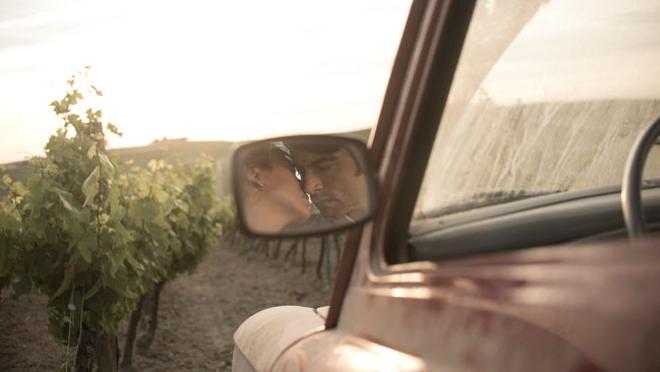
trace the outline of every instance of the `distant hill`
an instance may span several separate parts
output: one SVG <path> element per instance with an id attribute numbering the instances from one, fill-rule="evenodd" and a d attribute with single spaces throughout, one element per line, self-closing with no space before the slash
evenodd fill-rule
<path id="1" fill-rule="evenodd" d="M 162 159 L 171 163 L 180 162 L 185 163 L 194 161 L 203 155 L 207 156 L 215 160 L 218 179 L 217 189 L 220 196 L 229 192 L 229 157 L 233 150 L 242 144 L 250 141 L 239 142 L 223 141 L 189 141 L 185 138 L 169 139 L 157 140 L 146 146 L 112 149 L 111 153 L 125 161 L 131 160 L 138 165 L 146 165 L 151 159 Z M 0 174 L 8 174 L 12 179 L 25 182 L 29 176 L 29 160 L 0 164 Z M 356 131 L 337 133 L 336 134 L 367 141 L 371 132 L 370 128 Z"/>
<path id="2" fill-rule="evenodd" d="M 141 165 L 146 165 L 151 159 L 162 159 L 172 162 L 182 162 L 184 163 L 192 161 L 204 154 L 214 159 L 226 157 L 234 143 L 226 141 L 216 141 L 190 142 L 184 139 L 177 140 L 166 140 L 156 141 L 147 146 L 123 148 L 110 150 L 111 153 L 126 161 L 131 160 L 136 164 Z M 0 173 L 10 175 L 12 179 L 24 181 L 29 177 L 29 160 L 14 162 L 0 165 L 3 169 Z"/>
<path id="3" fill-rule="evenodd" d="M 137 164 L 144 164 L 153 159 L 162 159 L 171 162 L 181 162 L 185 163 L 193 161 L 203 155 L 216 159 L 228 156 L 235 143 L 227 141 L 188 141 L 185 139 L 179 139 L 175 140 L 162 140 L 156 141 L 146 146 L 114 149 L 110 152 L 124 160 L 132 160 Z"/>

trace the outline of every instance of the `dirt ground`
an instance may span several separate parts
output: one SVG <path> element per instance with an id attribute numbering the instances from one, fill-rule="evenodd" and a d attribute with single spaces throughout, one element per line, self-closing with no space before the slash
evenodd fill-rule
<path id="1" fill-rule="evenodd" d="M 146 355 L 134 355 L 133 370 L 141 371 L 230 371 L 233 346 L 232 335 L 241 322 L 254 313 L 268 307 L 287 304 L 315 307 L 328 305 L 331 287 L 324 267 L 323 279 L 317 279 L 314 266 L 318 253 L 318 244 L 309 244 L 307 251 L 307 269 L 305 274 L 301 273 L 301 262 L 300 249 L 295 260 L 284 261 L 283 256 L 291 243 L 285 242 L 282 246 L 282 254 L 279 259 L 268 258 L 261 252 L 244 248 L 230 247 L 227 242 L 211 252 L 207 259 L 192 276 L 182 275 L 164 287 L 161 297 L 158 329 L 153 343 Z M 56 371 L 63 365 L 65 358 L 65 348 L 56 344 L 48 334 L 47 326 L 46 297 L 38 295 L 29 295 L 17 300 L 2 297 L 0 305 L 0 371 Z M 126 326 L 124 323 L 119 336 L 119 342 L 122 351 Z M 330 256 L 335 260 L 334 245 Z"/>

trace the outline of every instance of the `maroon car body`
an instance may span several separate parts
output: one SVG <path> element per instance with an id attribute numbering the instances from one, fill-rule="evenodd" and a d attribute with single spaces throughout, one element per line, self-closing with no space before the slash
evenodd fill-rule
<path id="1" fill-rule="evenodd" d="M 474 0 L 414 1 L 390 79 L 379 121 L 369 143 L 379 182 L 378 208 L 372 221 L 349 232 L 328 311 L 298 308 L 265 310 L 246 321 L 237 332 L 234 370 L 312 371 L 381 370 L 478 371 L 660 371 L 660 238 L 652 236 L 634 241 L 619 235 L 606 239 L 571 239 L 560 244 L 434 260 L 409 260 L 394 248 L 406 244 L 408 225 L 448 94 L 474 7 Z M 645 200 L 655 201 L 647 215 L 658 222 L 658 189 L 645 191 Z M 553 201 L 542 208 L 529 207 L 530 213 L 552 214 Z M 501 218 L 525 218 L 523 209 Z M 575 217 L 577 222 L 587 224 L 590 214 Z M 272 341 L 287 334 L 285 342 Z M 622 224 L 607 230 L 623 229 Z M 475 234 L 473 240 L 486 239 Z"/>

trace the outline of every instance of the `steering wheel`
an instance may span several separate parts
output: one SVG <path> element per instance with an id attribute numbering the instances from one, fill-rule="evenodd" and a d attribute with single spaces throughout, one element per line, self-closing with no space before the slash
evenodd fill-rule
<path id="1" fill-rule="evenodd" d="M 642 175 L 646 159 L 651 148 L 654 144 L 656 139 L 660 134 L 660 117 L 659 117 L 647 127 L 643 131 L 638 137 L 627 160 L 622 183 L 621 200 L 625 223 L 630 238 L 635 239 L 643 237 L 646 233 L 644 218 L 641 199 L 641 193 Z"/>

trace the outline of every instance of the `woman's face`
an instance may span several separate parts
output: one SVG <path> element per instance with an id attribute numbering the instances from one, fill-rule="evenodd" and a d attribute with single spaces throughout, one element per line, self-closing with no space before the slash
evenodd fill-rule
<path id="1" fill-rule="evenodd" d="M 310 216 L 311 212 L 309 202 L 292 170 L 276 162 L 275 161 L 269 169 L 265 169 L 264 186 L 264 197 L 269 198 L 276 209 L 278 214 L 284 213 L 286 222 L 285 226 L 299 224 L 305 222 Z"/>

